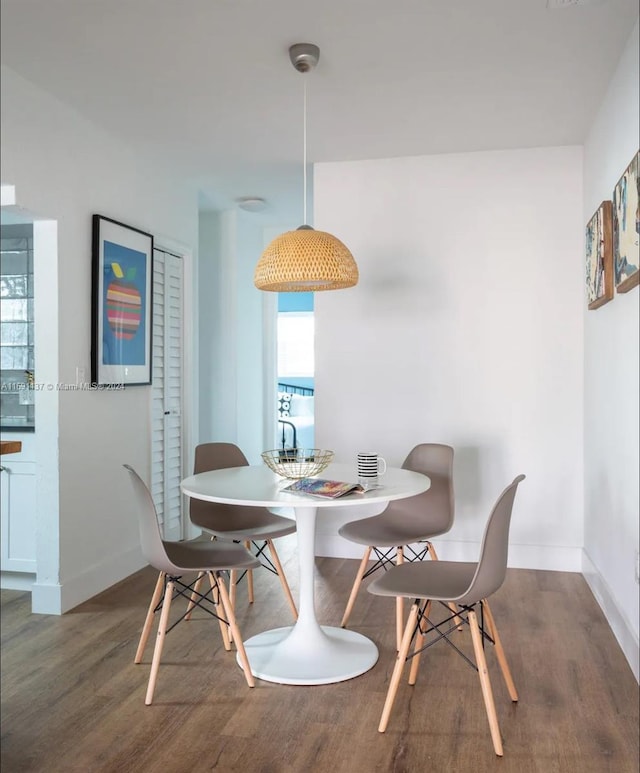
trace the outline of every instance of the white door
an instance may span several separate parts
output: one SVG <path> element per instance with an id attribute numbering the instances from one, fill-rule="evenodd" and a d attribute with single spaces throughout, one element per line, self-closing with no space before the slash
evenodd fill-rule
<path id="1" fill-rule="evenodd" d="M 179 485 L 183 475 L 182 427 L 183 383 L 183 260 L 178 256 L 155 248 L 154 253 L 153 290 L 152 400 L 152 448 L 151 489 L 164 538 L 168 540 L 179 540 L 183 538 L 183 526 L 181 502 L 182 498 Z"/>

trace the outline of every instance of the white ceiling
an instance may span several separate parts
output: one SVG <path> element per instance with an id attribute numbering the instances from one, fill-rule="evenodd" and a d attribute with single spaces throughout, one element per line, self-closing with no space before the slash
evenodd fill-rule
<path id="1" fill-rule="evenodd" d="M 544 0 L 305 0 L 1 0 L 1 62 L 145 153 L 150 153 L 199 184 L 202 208 L 228 208 L 238 196 L 263 196 L 270 204 L 261 217 L 273 223 L 301 220 L 303 80 L 308 84 L 308 161 L 330 161 L 582 143 L 639 12 L 637 0 L 579 0 L 582 4 L 550 11 Z M 295 42 L 314 42 L 322 49 L 318 68 L 306 77 L 296 72 L 288 60 L 288 47 Z"/>

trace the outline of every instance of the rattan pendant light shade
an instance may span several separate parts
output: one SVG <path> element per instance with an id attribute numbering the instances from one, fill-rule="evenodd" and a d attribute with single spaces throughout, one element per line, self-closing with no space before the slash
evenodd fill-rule
<path id="1" fill-rule="evenodd" d="M 296 230 L 285 232 L 272 241 L 264 251 L 255 269 L 254 284 L 259 290 L 277 292 L 306 292 L 344 289 L 356 285 L 359 277 L 357 265 L 350 251 L 340 240 L 327 232 L 317 231 L 306 224 Z M 289 49 L 291 61 L 296 70 L 304 74 L 315 67 L 319 58 L 319 48 L 313 44 L 296 44 Z M 304 117 L 304 152 L 303 163 L 304 185 L 304 218 L 306 222 L 306 90 L 305 86 Z"/>
<path id="2" fill-rule="evenodd" d="M 303 227 L 297 230 L 286 232 L 272 241 L 265 250 L 256 266 L 254 283 L 260 290 L 279 292 L 318 291 L 343 289 L 356 285 L 358 281 L 358 268 L 352 255 L 346 246 L 338 239 L 329 233 Z"/>

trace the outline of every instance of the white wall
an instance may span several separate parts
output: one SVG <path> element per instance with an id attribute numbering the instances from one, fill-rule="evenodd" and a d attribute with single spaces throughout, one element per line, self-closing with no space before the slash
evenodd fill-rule
<path id="1" fill-rule="evenodd" d="M 198 442 L 206 442 L 215 439 L 214 428 L 222 430 L 225 412 L 219 396 L 222 373 L 220 369 L 223 349 L 230 336 L 217 333 L 222 329 L 223 321 L 227 315 L 224 305 L 232 295 L 225 284 L 225 277 L 221 263 L 220 239 L 222 226 L 220 214 L 213 212 L 204 212 L 199 214 L 199 238 L 198 261 L 199 283 L 198 287 L 199 301 L 199 313 L 198 326 L 200 331 L 198 356 L 200 385 L 199 392 L 199 415 Z M 235 403 L 233 415 L 235 418 Z"/>
<path id="2" fill-rule="evenodd" d="M 195 249 L 197 242 L 197 191 L 177 186 L 174 177 L 133 153 L 127 146 L 84 119 L 76 112 L 4 67 L 2 71 L 2 182 L 15 185 L 18 204 L 58 222 L 58 283 L 59 327 L 58 381 L 74 385 L 78 365 L 90 373 L 91 255 L 91 214 L 99 213 Z M 40 593 L 50 611 L 65 611 L 143 565 L 128 482 L 120 464 L 130 462 L 148 479 L 150 468 L 150 387 L 131 387 L 121 392 L 61 392 L 59 396 L 59 577 L 46 579 L 45 587 L 34 586 L 34 609 Z"/>
<path id="3" fill-rule="evenodd" d="M 585 310 L 585 419 L 585 556 L 584 573 L 603 607 L 638 679 L 639 669 L 639 595 L 635 572 L 639 539 L 639 391 L 639 317 L 640 295 L 637 287 L 625 294 L 616 294 L 611 302 L 594 311 Z M 584 160 L 584 196 L 583 223 L 587 222 L 602 200 L 611 200 L 614 186 L 638 149 L 639 137 L 639 94 L 638 27 L 637 23 L 585 143 Z"/>
<path id="4" fill-rule="evenodd" d="M 350 247 L 358 263 L 362 279 L 355 289 L 316 295 L 316 435 L 319 446 L 335 449 L 337 460 L 352 461 L 357 450 L 376 450 L 397 466 L 417 442 L 445 442 L 455 447 L 456 520 L 451 533 L 439 541 L 442 557 L 475 559 L 488 513 L 498 494 L 519 472 L 528 475 L 518 492 L 511 534 L 510 565 L 578 571 L 583 540 L 583 347 L 583 269 L 582 152 L 579 146 L 340 163 L 319 164 L 315 170 L 315 227 L 334 233 Z M 337 518 L 322 518 L 320 548 L 327 554 L 358 555 L 358 548 L 334 536 L 337 525 L 352 516 L 346 511 Z"/>
<path id="5" fill-rule="evenodd" d="M 261 463 L 260 453 L 267 447 L 266 440 L 263 436 L 263 400 L 266 372 L 264 363 L 263 298 L 264 294 L 255 287 L 253 280 L 255 267 L 264 248 L 263 227 L 255 222 L 253 214 L 241 211 L 237 212 L 238 222 L 237 280 L 238 292 L 237 323 L 239 345 L 237 350 L 238 376 L 238 442 L 251 464 Z"/>

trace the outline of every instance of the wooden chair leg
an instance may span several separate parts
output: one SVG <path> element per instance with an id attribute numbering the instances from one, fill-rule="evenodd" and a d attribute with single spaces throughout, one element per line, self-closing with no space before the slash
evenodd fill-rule
<path id="1" fill-rule="evenodd" d="M 341 623 L 342 628 L 346 627 L 357 597 L 363 577 L 365 573 L 372 549 L 370 545 L 365 551 L 353 584 L 349 598 Z"/>
<path id="2" fill-rule="evenodd" d="M 404 626 L 404 599 L 400 596 L 396 596 L 396 650 L 399 651 L 401 646 Z M 398 546 L 396 556 L 396 565 L 404 564 L 404 551 L 402 546 Z"/>
<path id="3" fill-rule="evenodd" d="M 472 638 L 475 657 L 488 720 L 492 739 L 495 752 L 497 756 L 503 756 L 503 748 L 493 696 L 484 651 L 482 645 L 482 638 L 475 611 L 471 610 L 468 615 Z"/>
<path id="4" fill-rule="evenodd" d="M 517 703 L 518 699 L 518 695 L 506 658 L 494 619 L 487 600 L 482 602 L 489 629 L 489 633 L 494 642 L 495 650 L 497 659 L 500 666 L 504 681 L 512 701 Z"/>
<path id="5" fill-rule="evenodd" d="M 198 574 L 191 596 L 184 619 L 186 621 L 191 620 L 191 613 L 193 609 L 196 605 L 198 596 L 197 595 L 200 589 L 205 573 L 201 571 Z"/>
<path id="6" fill-rule="evenodd" d="M 252 568 L 246 571 L 247 578 L 248 600 L 250 604 L 254 604 L 254 591 L 253 572 Z M 248 541 L 244 541 L 244 546 L 247 551 L 251 552 L 251 542 L 247 540 Z"/>
<path id="7" fill-rule="evenodd" d="M 420 621 L 419 629 L 417 633 L 416 640 L 414 647 L 414 655 L 412 658 L 408 684 L 413 686 L 416 682 L 420 661 L 421 654 L 417 651 L 423 646 L 424 640 L 424 633 L 427 627 L 427 623 L 426 619 L 430 611 L 431 605 L 430 599 L 425 606 L 424 614 Z"/>
<path id="8" fill-rule="evenodd" d="M 404 666 L 411 642 L 413 631 L 417 622 L 418 610 L 418 604 L 414 603 L 411 609 L 404 632 L 402 642 L 396 657 L 396 660 L 379 725 L 378 730 L 381 734 L 386 731 L 391 711 L 401 678 Z"/>
<path id="9" fill-rule="evenodd" d="M 294 620 L 298 620 L 298 614 L 297 609 L 280 560 L 274 544 L 272 540 L 267 540 L 267 545 L 269 549 L 272 560 L 276 568 L 278 576 L 282 585 L 285 595 L 293 614 Z"/>
<path id="10" fill-rule="evenodd" d="M 229 636 L 227 618 L 221 601 L 217 584 L 215 582 L 211 582 L 211 577 L 209 577 L 213 602 L 214 602 L 215 606 L 224 647 L 226 651 L 231 651 L 231 642 Z"/>
<path id="11" fill-rule="evenodd" d="M 211 583 L 217 584 L 222 603 L 225 608 L 226 614 L 233 640 L 235 641 L 236 647 L 248 686 L 255 687 L 255 682 L 242 640 L 241 635 L 236 623 L 234 611 L 222 577 L 220 572 L 209 572 Z"/>
<path id="12" fill-rule="evenodd" d="M 151 705 L 155 688 L 162 652 L 164 642 L 166 634 L 170 608 L 173 594 L 174 583 L 170 579 L 166 584 L 165 589 L 154 651 L 149 680 L 145 700 L 145 705 Z"/>
<path id="13" fill-rule="evenodd" d="M 231 607 L 235 610 L 237 590 L 237 578 L 238 574 L 237 570 L 230 570 L 229 575 L 229 596 Z M 229 641 L 233 642 L 233 633 L 231 628 L 229 626 L 228 633 Z"/>
<path id="14" fill-rule="evenodd" d="M 164 584 L 165 572 L 160 572 L 158 576 L 156 584 L 148 610 L 136 653 L 134 659 L 134 663 L 139 664 L 142 660 L 143 653 L 149 636 L 156 608 L 162 595 Z"/>

